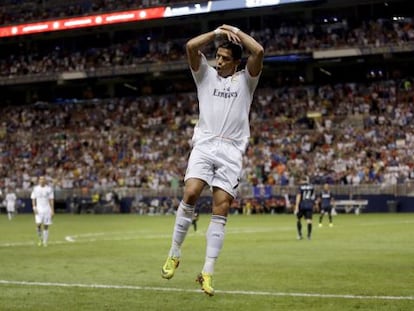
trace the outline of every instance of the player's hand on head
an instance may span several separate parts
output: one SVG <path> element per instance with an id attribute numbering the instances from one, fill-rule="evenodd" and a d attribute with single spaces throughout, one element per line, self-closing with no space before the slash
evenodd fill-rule
<path id="1" fill-rule="evenodd" d="M 219 28 L 233 33 L 237 35 L 240 30 L 240 29 L 234 26 L 229 25 L 225 24 L 223 24 L 223 25 L 219 27 Z"/>
<path id="2" fill-rule="evenodd" d="M 237 32 L 240 30 L 237 28 L 232 26 L 226 25 L 222 25 L 216 29 L 216 35 L 226 36 L 227 40 L 235 43 L 239 44 L 242 42 L 237 34 Z"/>
<path id="3" fill-rule="evenodd" d="M 232 42 L 238 44 L 242 43 L 241 42 L 240 38 L 235 34 L 231 32 L 228 31 L 227 34 L 227 39 Z"/>

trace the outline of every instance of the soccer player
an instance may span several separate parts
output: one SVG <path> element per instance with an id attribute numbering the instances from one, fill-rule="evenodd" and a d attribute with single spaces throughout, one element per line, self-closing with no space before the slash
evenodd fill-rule
<path id="1" fill-rule="evenodd" d="M 307 176 L 301 179 L 300 183 L 296 197 L 296 201 L 294 213 L 297 218 L 297 230 L 298 236 L 296 237 L 300 240 L 304 239 L 303 238 L 302 233 L 302 226 L 301 219 L 305 218 L 307 225 L 307 237 L 309 241 L 311 239 L 312 229 L 312 222 L 313 210 L 315 203 L 315 199 L 316 199 L 314 186 L 309 182 L 309 178 Z"/>
<path id="2" fill-rule="evenodd" d="M 206 249 L 204 265 L 196 280 L 207 295 L 214 296 L 214 289 L 212 285 L 212 278 L 216 261 L 223 246 L 228 213 L 232 202 L 236 195 L 242 169 L 242 158 L 247 146 L 250 134 L 249 114 L 254 92 L 257 86 L 262 69 L 263 63 L 264 49 L 254 38 L 234 26 L 223 25 L 212 31 L 206 32 L 191 39 L 186 43 L 187 58 L 197 89 L 199 108 L 199 120 L 195 127 L 192 142 L 192 148 L 185 176 L 184 194 L 177 210 L 172 237 L 172 242 L 167 259 L 162 268 L 161 274 L 163 278 L 168 279 L 172 278 L 179 264 L 181 255 L 181 247 L 191 224 L 196 203 L 204 188 L 208 185 L 212 191 L 212 214 L 206 234 Z M 215 58 L 216 67 L 210 66 L 201 49 L 214 42 L 217 37 L 224 41 L 217 47 Z M 249 55 L 244 69 L 237 71 L 241 62 L 243 46 Z"/>
<path id="3" fill-rule="evenodd" d="M 329 226 L 331 227 L 333 226 L 332 209 L 333 198 L 332 194 L 330 190 L 329 184 L 325 183 L 323 189 L 320 194 L 319 198 L 320 204 L 320 212 L 319 223 L 319 227 L 323 226 L 322 222 L 325 214 L 328 214 L 329 222 Z"/>
<path id="4" fill-rule="evenodd" d="M 39 176 L 38 181 L 38 185 L 35 186 L 31 194 L 32 204 L 33 211 L 35 216 L 35 221 L 37 228 L 38 242 L 38 246 L 47 246 L 49 233 L 48 229 L 52 222 L 52 218 L 54 215 L 54 193 L 52 188 L 47 184 L 45 176 Z"/>
<path id="5" fill-rule="evenodd" d="M 8 186 L 5 198 L 6 208 L 8 216 L 8 219 L 11 220 L 15 216 L 16 210 L 16 206 L 17 196 Z"/>

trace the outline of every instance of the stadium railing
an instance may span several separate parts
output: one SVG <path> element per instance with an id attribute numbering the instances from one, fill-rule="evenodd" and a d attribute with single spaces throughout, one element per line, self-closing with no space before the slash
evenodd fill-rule
<path id="1" fill-rule="evenodd" d="M 166 188 L 158 190 L 147 188 L 122 187 L 116 188 L 99 188 L 87 189 L 83 188 L 69 189 L 55 189 L 55 200 L 63 200 L 75 196 L 79 197 L 90 196 L 95 192 L 104 193 L 110 191 L 117 193 L 120 198 L 129 197 L 134 197 L 138 194 L 144 197 L 180 197 L 182 194 L 182 188 L 172 189 L 174 188 Z M 380 184 L 341 185 L 331 185 L 331 190 L 334 196 L 346 197 L 350 199 L 355 199 L 363 195 L 383 195 L 402 196 L 400 195 L 414 196 L 414 181 L 401 184 L 390 185 Z M 297 186 L 272 186 L 271 195 L 279 195 L 285 192 L 291 196 L 296 194 L 297 190 Z M 239 197 L 253 197 L 253 185 L 247 184 L 243 184 L 239 190 Z M 17 190 L 18 197 L 30 197 L 30 190 Z M 210 196 L 210 192 L 208 189 L 203 192 L 202 196 Z M 323 185 L 316 185 L 316 191 L 320 191 Z"/>

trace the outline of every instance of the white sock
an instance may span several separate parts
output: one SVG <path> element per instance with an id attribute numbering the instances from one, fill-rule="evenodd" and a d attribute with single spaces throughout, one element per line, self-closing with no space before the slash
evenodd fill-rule
<path id="1" fill-rule="evenodd" d="M 172 243 L 171 248 L 169 252 L 169 256 L 176 257 L 180 257 L 181 253 L 180 249 L 182 244 L 184 241 L 190 225 L 191 227 L 194 210 L 194 206 L 185 203 L 181 201 L 177 210 L 176 217 L 172 239 Z"/>
<path id="2" fill-rule="evenodd" d="M 43 244 L 47 244 L 48 240 L 48 230 L 43 230 Z"/>
<path id="3" fill-rule="evenodd" d="M 212 215 L 210 223 L 207 231 L 206 238 L 207 242 L 205 262 L 202 270 L 204 273 L 213 274 L 214 270 L 215 263 L 219 255 L 224 243 L 225 229 L 227 218 L 223 216 L 216 215 Z"/>

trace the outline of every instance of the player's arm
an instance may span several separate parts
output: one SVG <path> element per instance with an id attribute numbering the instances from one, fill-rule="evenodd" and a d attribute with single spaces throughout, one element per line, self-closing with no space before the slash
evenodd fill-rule
<path id="1" fill-rule="evenodd" d="M 301 198 L 301 194 L 299 192 L 296 196 L 296 198 L 294 212 L 295 216 L 297 214 L 299 210 L 299 206 Z"/>
<path id="2" fill-rule="evenodd" d="M 322 200 L 321 196 L 318 196 L 315 201 L 315 209 L 317 212 L 321 210 L 321 204 Z"/>
<path id="3" fill-rule="evenodd" d="M 51 211 L 51 214 L 53 217 L 54 213 L 54 199 L 49 199 L 49 203 Z"/>
<path id="4" fill-rule="evenodd" d="M 36 199 L 32 199 L 32 207 L 34 214 L 37 214 L 37 212 Z"/>
<path id="5" fill-rule="evenodd" d="M 189 40 L 186 44 L 187 62 L 188 60 L 189 65 L 193 71 L 198 71 L 201 63 L 201 49 L 208 44 L 214 41 L 217 36 L 226 36 L 228 40 L 233 42 L 240 43 L 240 39 L 233 31 L 220 27 L 214 30 L 197 36 Z"/>
<path id="6" fill-rule="evenodd" d="M 249 54 L 246 65 L 247 69 L 252 77 L 255 77 L 259 75 L 261 71 L 263 66 L 264 50 L 263 46 L 259 43 L 252 37 L 246 33 L 236 27 L 229 25 L 224 24 L 218 28 L 221 31 L 225 31 L 228 36 L 228 39 L 237 43 L 241 43 L 244 48 L 249 52 Z M 236 35 L 237 39 L 233 36 Z"/>
<path id="7" fill-rule="evenodd" d="M 189 65 L 193 71 L 198 71 L 199 68 L 201 63 L 201 53 L 200 49 L 206 45 L 214 40 L 217 34 L 213 31 L 211 31 L 197 36 L 189 40 L 186 44 L 187 62 L 188 60 Z"/>

